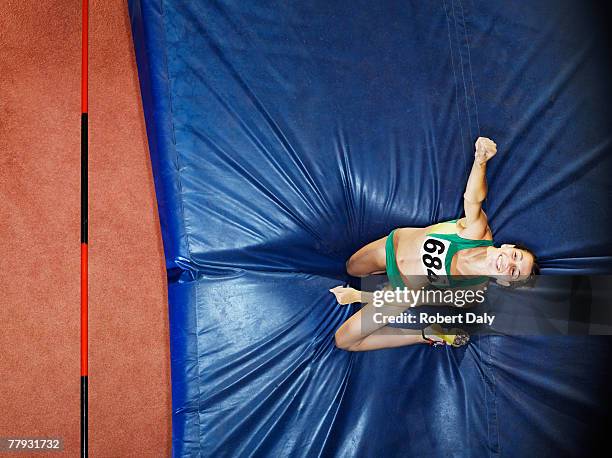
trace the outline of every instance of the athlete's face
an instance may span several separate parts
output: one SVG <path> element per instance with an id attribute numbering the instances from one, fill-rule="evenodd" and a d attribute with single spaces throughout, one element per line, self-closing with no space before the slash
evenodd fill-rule
<path id="1" fill-rule="evenodd" d="M 533 267 L 534 259 L 531 253 L 517 248 L 513 245 L 505 244 L 498 248 L 494 247 L 490 247 L 487 252 L 487 262 L 488 274 L 493 277 L 497 278 L 497 282 L 506 286 L 515 281 L 522 281 L 527 279 L 531 273 Z"/>

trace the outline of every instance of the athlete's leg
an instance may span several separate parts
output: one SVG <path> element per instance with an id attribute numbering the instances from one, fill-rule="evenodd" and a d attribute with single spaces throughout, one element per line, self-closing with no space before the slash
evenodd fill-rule
<path id="1" fill-rule="evenodd" d="M 346 265 L 347 271 L 351 276 L 361 277 L 381 273 L 385 273 L 386 269 L 386 260 L 385 247 L 387 236 L 382 238 L 368 244 L 360 249 L 350 257 Z"/>

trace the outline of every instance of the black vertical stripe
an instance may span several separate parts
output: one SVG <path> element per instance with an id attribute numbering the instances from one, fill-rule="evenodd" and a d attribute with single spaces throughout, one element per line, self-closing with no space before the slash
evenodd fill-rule
<path id="1" fill-rule="evenodd" d="M 88 376 L 81 376 L 81 458 L 88 458 L 88 414 L 87 416 L 88 408 Z"/>
<path id="2" fill-rule="evenodd" d="M 81 118 L 81 243 L 88 243 L 88 113 L 82 113 Z"/>

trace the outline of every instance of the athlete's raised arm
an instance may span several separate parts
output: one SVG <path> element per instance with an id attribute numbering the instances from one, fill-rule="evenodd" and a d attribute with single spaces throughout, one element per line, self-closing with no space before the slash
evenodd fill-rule
<path id="1" fill-rule="evenodd" d="M 486 197 L 487 193 L 486 170 L 486 163 L 497 153 L 497 145 L 491 140 L 484 137 L 479 137 L 475 144 L 475 156 L 473 165 L 468 180 L 464 196 L 464 204 L 465 218 L 460 221 L 464 229 L 464 235 L 470 238 L 480 238 L 486 233 L 488 225 L 486 216 L 482 210 L 482 204 Z"/>

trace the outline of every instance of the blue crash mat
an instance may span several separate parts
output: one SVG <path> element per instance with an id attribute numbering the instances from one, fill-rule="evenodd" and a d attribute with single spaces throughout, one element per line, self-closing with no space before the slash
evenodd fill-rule
<path id="1" fill-rule="evenodd" d="M 334 348 L 333 333 L 354 310 L 338 306 L 327 289 L 350 280 L 344 262 L 358 248 L 400 226 L 421 226 L 461 216 L 463 193 L 473 158 L 473 143 L 480 134 L 498 142 L 499 153 L 490 164 L 487 210 L 496 242 L 523 242 L 540 256 L 545 274 L 612 274 L 611 193 L 612 110 L 607 45 L 602 12 L 581 0 L 300 1 L 296 2 L 131 0 L 129 4 L 168 272 L 171 337 L 173 456 L 458 457 L 583 455 L 587 451 L 606 410 L 604 384 L 610 362 L 610 340 L 596 337 L 545 337 L 475 336 L 466 349 L 436 349 L 420 346 L 356 354 Z"/>

